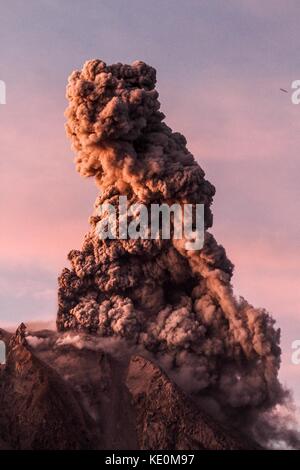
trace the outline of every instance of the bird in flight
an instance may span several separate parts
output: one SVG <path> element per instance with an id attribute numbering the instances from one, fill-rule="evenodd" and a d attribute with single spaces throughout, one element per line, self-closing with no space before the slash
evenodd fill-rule
<path id="1" fill-rule="evenodd" d="M 285 89 L 281 88 L 280 88 L 280 91 L 287 93 L 289 92 Z"/>

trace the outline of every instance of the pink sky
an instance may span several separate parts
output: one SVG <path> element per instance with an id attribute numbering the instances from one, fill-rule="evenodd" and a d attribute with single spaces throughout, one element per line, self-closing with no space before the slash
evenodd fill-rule
<path id="1" fill-rule="evenodd" d="M 296 64 L 300 43 L 298 29 L 299 7 L 296 1 L 287 1 L 283 13 L 278 2 L 269 2 L 237 1 L 221 2 L 216 0 L 200 2 L 190 0 L 185 7 L 166 0 L 152 3 L 132 1 L 125 9 L 121 1 L 89 1 L 90 9 L 83 9 L 84 1 L 29 1 L 25 4 L 17 0 L 12 0 L 2 8 L 6 22 L 1 32 L 2 44 L 10 45 L 1 52 L 0 78 L 7 82 L 7 105 L 0 106 L 1 190 L 0 296 L 2 325 L 37 319 L 56 318 L 56 278 L 62 268 L 67 265 L 66 256 L 70 249 L 80 247 L 96 193 L 93 181 L 84 181 L 76 173 L 72 162 L 73 156 L 64 133 L 64 89 L 68 74 L 90 57 L 99 57 L 109 62 L 142 59 L 157 67 L 161 103 L 169 125 L 186 136 L 190 149 L 206 172 L 208 178 L 217 188 L 213 209 L 214 223 L 213 232 L 226 249 L 235 266 L 234 284 L 237 295 L 243 295 L 256 306 L 265 307 L 274 315 L 282 329 L 283 353 L 282 379 L 293 388 L 300 404 L 300 366 L 291 365 L 291 342 L 300 338 L 300 286 L 299 214 L 300 210 L 299 159 L 300 138 L 299 123 L 300 107 L 291 103 L 290 94 L 281 93 L 279 87 L 290 89 L 291 81 L 300 78 L 300 69 Z"/>

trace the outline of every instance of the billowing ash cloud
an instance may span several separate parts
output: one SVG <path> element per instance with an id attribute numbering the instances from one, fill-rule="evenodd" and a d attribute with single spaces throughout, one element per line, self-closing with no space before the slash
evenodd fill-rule
<path id="1" fill-rule="evenodd" d="M 238 300 L 233 296 L 231 281 L 233 267 L 224 250 L 207 230 L 212 226 L 211 202 L 216 189 L 205 179 L 205 174 L 186 147 L 186 139 L 180 133 L 174 132 L 164 123 L 155 87 L 156 71 L 141 61 L 129 65 L 116 64 L 109 66 L 99 59 L 85 62 L 84 68 L 71 74 L 67 89 L 68 106 L 66 128 L 76 154 L 76 168 L 82 176 L 94 176 L 101 191 L 90 221 L 90 230 L 86 236 L 81 251 L 73 250 L 68 254 L 72 269 L 64 269 L 59 279 L 59 308 L 56 325 L 60 331 L 71 329 L 88 331 L 103 336 L 115 336 L 124 338 L 150 351 L 163 363 L 167 361 L 175 376 L 192 379 L 195 393 L 204 401 L 207 396 L 219 414 L 238 424 L 242 416 L 243 427 L 259 421 L 258 415 L 285 401 L 286 394 L 277 379 L 280 362 L 279 334 L 270 315 L 264 309 L 256 309 L 243 299 Z M 205 243 L 202 251 L 186 251 L 182 240 L 100 240 L 95 227 L 101 218 L 97 209 L 104 201 L 116 206 L 119 195 L 126 195 L 130 203 L 201 203 L 205 205 Z"/>

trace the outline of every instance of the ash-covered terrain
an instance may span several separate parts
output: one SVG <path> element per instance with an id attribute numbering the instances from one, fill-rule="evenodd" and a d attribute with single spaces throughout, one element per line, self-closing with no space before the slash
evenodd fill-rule
<path id="1" fill-rule="evenodd" d="M 57 332 L 26 332 L 22 326 L 8 341 L 8 361 L 1 373 L 1 425 L 0 445 L 14 448 L 199 449 L 240 449 L 270 446 L 299 447 L 299 435 L 286 411 L 292 406 L 289 393 L 278 381 L 280 362 L 280 333 L 268 311 L 255 308 L 245 300 L 234 296 L 231 281 L 233 265 L 209 231 L 213 221 L 211 209 L 215 189 L 187 148 L 184 136 L 171 130 L 165 123 L 158 99 L 155 70 L 141 61 L 130 65 L 116 64 L 109 66 L 99 60 L 92 60 L 70 76 L 67 91 L 67 132 L 76 153 L 76 167 L 81 175 L 95 178 L 99 193 L 81 250 L 72 250 L 68 256 L 71 266 L 63 269 L 59 278 Z M 204 204 L 205 236 L 203 249 L 195 251 L 186 249 L 185 239 L 100 239 L 97 226 L 108 221 L 108 215 L 98 210 L 105 202 L 117 207 L 119 196 L 126 196 L 129 204 Z"/>
<path id="2" fill-rule="evenodd" d="M 209 449 L 214 450 L 259 448 L 255 443 L 235 431 L 217 423 L 197 407 L 146 354 L 139 354 L 130 349 L 124 340 L 99 338 L 86 334 L 61 334 L 48 330 L 32 333 L 22 324 L 14 335 L 0 330 L 0 338 L 6 339 L 8 352 L 6 365 L 0 372 L 0 449 L 75 449 L 128 449 Z"/>

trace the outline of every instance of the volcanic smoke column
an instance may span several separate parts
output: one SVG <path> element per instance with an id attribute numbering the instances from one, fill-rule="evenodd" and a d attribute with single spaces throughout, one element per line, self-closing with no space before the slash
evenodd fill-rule
<path id="1" fill-rule="evenodd" d="M 254 308 L 243 299 L 236 300 L 230 283 L 233 267 L 224 250 L 207 230 L 212 226 L 211 202 L 216 189 L 205 179 L 205 174 L 187 148 L 184 136 L 171 130 L 164 122 L 155 88 L 156 74 L 154 69 L 142 62 L 135 62 L 131 65 L 116 64 L 109 66 L 99 59 L 85 62 L 84 68 L 71 74 L 67 89 L 68 106 L 66 128 L 76 154 L 76 168 L 82 176 L 94 176 L 100 191 L 90 223 L 90 229 L 85 237 L 81 251 L 73 250 L 68 254 L 72 269 L 64 269 L 59 279 L 59 309 L 57 319 L 58 330 L 82 330 L 102 336 L 120 336 L 135 344 L 141 344 L 162 361 L 165 356 L 175 370 L 190 369 L 199 391 L 206 392 L 218 402 L 227 413 L 244 410 L 267 409 L 282 400 L 283 392 L 277 378 L 280 362 L 279 331 L 274 328 L 274 320 L 263 310 Z M 116 205 L 120 195 L 127 196 L 128 203 L 205 204 L 205 244 L 201 251 L 186 251 L 184 240 L 99 240 L 96 227 L 101 217 L 97 208 L 105 202 Z"/>

